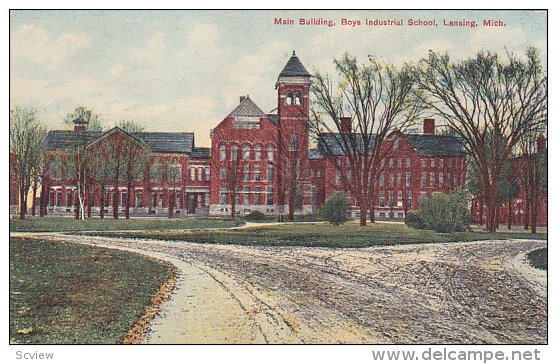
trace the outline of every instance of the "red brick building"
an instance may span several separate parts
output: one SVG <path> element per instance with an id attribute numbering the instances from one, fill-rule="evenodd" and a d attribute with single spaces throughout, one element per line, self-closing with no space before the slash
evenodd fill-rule
<path id="1" fill-rule="evenodd" d="M 315 141 L 315 146 L 311 149 L 308 128 L 311 76 L 294 53 L 279 74 L 275 87 L 277 91 L 277 107 L 272 114 L 265 112 L 248 96 L 240 98 L 240 102 L 211 132 L 211 148 L 195 147 L 193 133 L 139 133 L 131 135 L 116 127 L 104 133 L 88 131 L 84 123 L 77 123 L 73 131 L 63 130 L 49 131 L 46 141 L 48 153 L 44 167 L 44 194 L 42 212 L 49 214 L 72 214 L 76 210 L 77 187 L 75 171 L 71 170 L 72 146 L 78 140 L 85 141 L 89 152 L 105 149 L 115 151 L 114 146 L 127 142 L 148 156 L 140 176 L 130 185 L 112 175 L 104 183 L 100 183 L 92 170 L 87 173 L 85 205 L 89 214 L 99 216 L 103 199 L 105 214 L 111 214 L 113 202 L 117 201 L 121 214 L 125 211 L 128 193 L 131 198 L 130 213 L 135 216 L 165 216 L 171 211 L 174 216 L 209 215 L 229 215 L 234 197 L 236 212 L 241 215 L 257 210 L 267 214 L 288 213 L 288 205 L 293 205 L 297 213 L 315 213 L 332 192 L 345 189 L 338 175 L 347 171 L 345 157 L 334 148 L 335 134 L 324 134 Z M 434 119 L 425 119 L 422 133 L 406 134 L 396 131 L 389 136 L 384 146 L 393 152 L 381 162 L 381 174 L 376 184 L 375 213 L 377 218 L 404 218 L 406 211 L 418 208 L 418 197 L 437 192 L 448 192 L 465 186 L 466 173 L 465 154 L 455 138 L 436 134 Z M 335 169 L 332 158 L 340 159 L 345 169 L 341 172 Z M 344 133 L 351 133 L 350 118 L 344 120 Z M 333 149 L 322 148 L 325 143 Z"/>

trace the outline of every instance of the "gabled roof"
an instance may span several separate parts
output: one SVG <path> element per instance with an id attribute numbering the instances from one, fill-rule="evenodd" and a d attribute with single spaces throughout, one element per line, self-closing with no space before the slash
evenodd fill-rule
<path id="1" fill-rule="evenodd" d="M 464 148 L 458 138 L 453 136 L 422 134 L 402 134 L 402 138 L 408 141 L 417 152 L 421 156 L 435 157 L 440 156 L 461 156 L 466 153 Z M 352 148 L 352 140 L 347 138 L 353 138 L 357 149 L 363 149 L 363 142 L 361 134 L 347 134 L 343 137 L 340 133 L 327 133 L 321 135 L 318 139 L 318 151 L 323 155 L 331 154 L 336 156 L 345 155 L 344 145 L 348 142 L 348 148 Z M 374 144 L 372 139 L 371 144 Z"/>
<path id="2" fill-rule="evenodd" d="M 312 77 L 309 73 L 305 68 L 299 59 L 296 55 L 294 50 L 292 55 L 280 73 L 278 77 Z"/>
<path id="3" fill-rule="evenodd" d="M 267 114 L 267 116 L 275 126 L 276 125 L 278 124 L 278 115 L 276 114 Z"/>
<path id="4" fill-rule="evenodd" d="M 194 134 L 190 132 L 188 133 L 153 132 L 142 132 L 132 136 L 146 145 L 152 152 L 158 152 L 191 153 L 194 145 Z M 47 149 L 67 149 L 79 142 L 79 138 L 85 138 L 85 142 L 89 144 L 100 138 L 105 133 L 87 131 L 77 132 L 70 130 L 52 130 L 47 133 L 46 140 L 46 145 Z"/>
<path id="5" fill-rule="evenodd" d="M 194 147 L 191 152 L 191 157 L 196 158 L 210 158 L 211 154 L 211 148 L 205 147 Z"/>
<path id="6" fill-rule="evenodd" d="M 254 117 L 267 118 L 267 114 L 263 111 L 247 96 L 246 96 L 244 100 L 227 116 L 230 117 Z"/>
<path id="7" fill-rule="evenodd" d="M 463 156 L 466 152 L 460 141 L 457 137 L 445 135 L 417 134 L 403 134 L 403 136 L 414 148 L 420 156 L 429 156 L 433 157 L 438 156 Z"/>
<path id="8" fill-rule="evenodd" d="M 78 132 L 71 130 L 52 130 L 47 132 L 45 141 L 47 149 L 63 149 L 70 148 L 75 145 L 81 142 L 83 137 L 86 145 L 98 138 L 104 133 L 100 132 L 94 132 L 82 131 Z"/>

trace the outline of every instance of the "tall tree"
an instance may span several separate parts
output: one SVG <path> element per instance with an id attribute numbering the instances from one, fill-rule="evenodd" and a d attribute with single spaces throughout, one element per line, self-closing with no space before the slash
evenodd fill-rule
<path id="1" fill-rule="evenodd" d="M 123 174 L 122 179 L 125 181 L 127 188 L 125 207 L 125 216 L 128 220 L 130 216 L 130 208 L 132 201 L 132 197 L 134 193 L 133 186 L 133 182 L 138 180 L 143 176 L 144 170 L 144 166 L 147 164 L 148 158 L 146 147 L 141 140 L 140 136 L 144 128 L 133 121 L 123 121 L 116 125 L 126 132 L 131 138 L 123 140 L 122 151 L 122 170 Z"/>
<path id="2" fill-rule="evenodd" d="M 447 124 L 448 128 L 461 137 L 464 146 L 478 167 L 480 184 L 482 189 L 487 211 L 486 226 L 488 231 L 496 231 L 498 184 L 505 162 L 520 139 L 545 122 L 544 116 L 547 112 L 547 76 L 542 69 L 537 49 L 528 48 L 525 61 L 508 52 L 505 62 L 496 53 L 480 52 L 474 57 L 458 62 L 452 62 L 447 54 L 441 54 L 431 51 L 428 57 L 421 60 L 416 68 L 418 96 L 423 105 L 431 109 Z"/>
<path id="3" fill-rule="evenodd" d="M 74 111 L 66 115 L 64 122 L 69 125 L 81 125 L 82 127 L 77 129 L 71 144 L 67 151 L 69 155 L 67 163 L 67 170 L 71 171 L 69 178 L 74 179 L 77 187 L 77 198 L 75 199 L 76 219 L 85 219 L 85 194 L 88 189 L 87 182 L 87 171 L 90 160 L 89 150 L 87 147 L 95 133 L 100 133 L 102 129 L 99 115 L 94 114 L 92 110 L 84 106 L 78 106 Z"/>
<path id="4" fill-rule="evenodd" d="M 40 126 L 35 110 L 17 107 L 10 111 L 10 153 L 13 157 L 10 159 L 18 181 L 19 207 L 19 215 L 20 219 L 24 219 L 27 211 L 27 197 L 33 180 L 39 176 L 35 177 L 42 166 L 42 160 L 44 152 L 44 140 L 46 132 L 44 128 Z M 34 192 L 36 196 L 36 188 L 34 185 Z M 33 204 L 36 202 L 33 197 Z"/>
<path id="5" fill-rule="evenodd" d="M 91 178 L 91 182 L 95 184 L 94 188 L 97 192 L 99 200 L 99 215 L 102 220 L 104 217 L 104 210 L 107 203 L 106 198 L 106 188 L 108 187 L 112 166 L 111 156 L 113 149 L 112 141 L 108 140 L 102 143 L 98 143 L 90 152 L 89 174 Z M 89 199 L 92 199 L 90 195 Z"/>
<path id="6" fill-rule="evenodd" d="M 393 152 L 386 139 L 395 130 L 403 130 L 417 119 L 422 110 L 420 104 L 414 102 L 414 91 L 415 75 L 408 66 L 398 68 L 370 57 L 366 62 L 359 64 L 355 57 L 346 54 L 339 60 L 335 59 L 334 63 L 339 76 L 337 87 L 328 76 L 317 71 L 312 89 L 315 100 L 310 112 L 310 131 L 319 143 L 325 156 L 333 163 L 341 178 L 342 183 L 355 199 L 360 211 L 360 225 L 365 226 L 370 205 L 375 200 L 374 189 L 380 170 L 380 161 Z M 352 121 L 349 132 L 344 132 L 343 116 L 350 116 Z"/>

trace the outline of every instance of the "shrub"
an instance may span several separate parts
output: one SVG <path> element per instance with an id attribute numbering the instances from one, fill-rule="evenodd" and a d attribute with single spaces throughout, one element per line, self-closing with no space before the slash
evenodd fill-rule
<path id="1" fill-rule="evenodd" d="M 421 229 L 426 229 L 425 223 L 424 222 L 421 218 L 418 212 L 407 212 L 405 219 L 405 224 L 410 227 L 412 228 Z"/>
<path id="2" fill-rule="evenodd" d="M 253 211 L 246 215 L 245 215 L 244 219 L 248 221 L 263 221 L 267 219 L 266 215 L 263 213 L 259 211 Z"/>
<path id="3" fill-rule="evenodd" d="M 435 231 L 444 233 L 451 232 L 464 231 L 468 229 L 470 224 L 470 215 L 468 207 L 468 199 L 466 193 L 457 191 L 449 194 L 435 193 L 430 197 L 422 197 L 419 202 L 420 209 L 414 216 L 410 216 L 410 223 L 406 222 L 410 226 L 424 229 L 430 229 Z"/>
<path id="4" fill-rule="evenodd" d="M 328 197 L 320 211 L 320 214 L 323 219 L 329 222 L 334 225 L 339 225 L 347 221 L 348 217 L 348 211 L 350 207 L 348 196 L 345 192 L 335 192 Z"/>

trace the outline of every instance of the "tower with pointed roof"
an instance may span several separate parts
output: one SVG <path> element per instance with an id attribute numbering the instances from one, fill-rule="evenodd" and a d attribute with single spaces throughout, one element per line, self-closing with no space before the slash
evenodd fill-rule
<path id="1" fill-rule="evenodd" d="M 289 183 L 287 175 L 297 174 L 296 179 L 300 182 L 305 180 L 308 167 L 308 150 L 309 94 L 311 83 L 310 74 L 293 51 L 292 55 L 280 73 L 275 85 L 278 96 L 278 107 L 279 153 L 280 161 L 286 174 L 281 177 L 285 179 L 278 182 L 285 185 Z M 297 189 L 297 205 L 299 209 L 308 202 L 303 200 L 303 186 Z M 292 168 L 296 168 L 296 171 L 288 171 Z"/>

